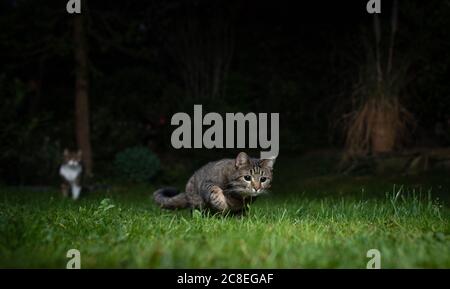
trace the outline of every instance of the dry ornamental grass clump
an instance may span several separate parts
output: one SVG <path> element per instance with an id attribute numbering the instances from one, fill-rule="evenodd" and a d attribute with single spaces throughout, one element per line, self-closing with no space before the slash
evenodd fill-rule
<path id="1" fill-rule="evenodd" d="M 352 94 L 352 100 L 353 106 L 352 111 L 344 116 L 345 122 L 345 132 L 346 160 L 369 155 L 375 155 L 392 152 L 403 144 L 408 137 L 411 125 L 414 124 L 414 117 L 406 108 L 401 97 L 406 86 L 409 67 L 408 63 L 394 62 L 394 46 L 397 27 L 397 1 L 394 1 L 391 19 L 391 26 L 390 37 L 387 48 L 387 53 L 382 53 L 381 29 L 378 15 L 374 15 L 374 25 L 375 43 L 372 47 L 368 46 L 366 63 L 361 66 L 358 80 L 355 84 Z"/>

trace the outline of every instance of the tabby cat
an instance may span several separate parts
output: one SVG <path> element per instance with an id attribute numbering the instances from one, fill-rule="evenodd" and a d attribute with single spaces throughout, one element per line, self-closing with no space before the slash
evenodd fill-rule
<path id="1" fill-rule="evenodd" d="M 63 162 L 61 166 L 59 172 L 63 180 L 61 187 L 62 192 L 63 196 L 68 197 L 72 197 L 72 199 L 76 200 L 79 198 L 81 191 L 81 180 L 83 171 L 82 162 L 82 152 L 80 151 L 72 152 L 67 149 L 65 149 L 63 153 Z"/>
<path id="2" fill-rule="evenodd" d="M 257 197 L 265 192 L 269 189 L 272 181 L 272 170 L 276 159 L 256 159 L 250 158 L 246 153 L 242 152 L 234 159 L 223 159 L 215 162 L 211 162 L 202 167 L 193 174 L 187 183 L 185 188 L 185 192 L 179 193 L 173 188 L 163 188 L 156 191 L 153 194 L 155 202 L 163 208 L 170 209 L 180 209 L 184 208 L 201 209 L 206 208 L 216 212 L 226 213 L 227 212 L 244 212 L 248 204 L 254 201 Z"/>

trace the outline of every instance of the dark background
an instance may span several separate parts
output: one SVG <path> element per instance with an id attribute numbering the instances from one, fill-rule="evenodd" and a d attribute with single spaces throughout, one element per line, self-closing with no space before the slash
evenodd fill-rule
<path id="1" fill-rule="evenodd" d="M 448 55 L 450 48 L 450 1 L 399 1 L 393 60 L 393 67 L 402 71 L 402 81 L 394 96 L 408 112 L 411 119 L 390 147 L 380 155 L 370 144 L 365 152 L 353 155 L 346 139 L 348 114 L 359 110 L 356 103 L 365 102 L 357 93 L 363 70 L 369 70 L 375 47 L 374 16 L 366 12 L 366 1 L 167 1 L 82 1 L 83 36 L 87 45 L 88 110 L 94 177 L 101 179 L 114 177 L 113 161 L 118 153 L 130 147 L 146 146 L 161 159 L 162 173 L 173 172 L 178 163 L 194 167 L 206 160 L 235 154 L 235 150 L 174 150 L 169 141 L 174 127 L 169 125 L 172 114 L 182 111 L 192 114 L 194 104 L 203 104 L 203 112 L 280 112 L 280 157 L 301 156 L 312 153 L 333 161 L 332 170 L 342 172 L 338 165 L 349 154 L 352 162 L 363 159 L 364 167 L 370 167 L 374 158 L 403 155 L 413 151 L 399 167 L 403 167 L 418 157 L 450 144 L 450 84 L 448 80 L 450 61 Z M 70 15 L 65 11 L 66 1 L 0 0 L 0 182 L 7 184 L 52 184 L 55 180 L 62 150 L 66 147 L 75 149 L 80 146 L 76 135 L 76 93 L 77 63 L 74 54 L 77 49 L 73 26 L 75 15 Z M 383 64 L 389 47 L 393 1 L 382 0 L 382 12 L 379 16 Z M 434 160 L 448 162 L 448 152 Z"/>

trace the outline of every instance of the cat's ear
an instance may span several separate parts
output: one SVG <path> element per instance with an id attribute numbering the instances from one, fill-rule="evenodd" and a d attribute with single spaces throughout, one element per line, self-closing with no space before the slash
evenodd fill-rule
<path id="1" fill-rule="evenodd" d="M 82 150 L 79 149 L 77 152 L 77 157 L 80 161 L 82 158 Z"/>
<path id="2" fill-rule="evenodd" d="M 249 159 L 248 155 L 244 152 L 240 152 L 236 158 L 235 162 L 235 166 L 238 168 L 242 167 L 243 166 L 248 164 L 249 163 Z"/>
<path id="3" fill-rule="evenodd" d="M 68 157 L 70 153 L 68 149 L 66 148 L 65 150 L 64 148 L 63 155 L 66 159 Z"/>
<path id="4" fill-rule="evenodd" d="M 275 158 L 271 158 L 269 159 L 264 159 L 260 161 L 260 165 L 263 167 L 270 168 L 268 169 L 273 169 L 274 163 L 275 165 L 275 160 L 276 160 Z"/>

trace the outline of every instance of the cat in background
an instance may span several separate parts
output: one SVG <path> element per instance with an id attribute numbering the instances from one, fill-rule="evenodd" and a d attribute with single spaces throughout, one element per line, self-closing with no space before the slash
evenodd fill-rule
<path id="1" fill-rule="evenodd" d="M 60 167 L 59 172 L 63 180 L 61 187 L 62 193 L 64 197 L 70 197 L 74 200 L 77 200 L 80 196 L 82 186 L 81 184 L 83 171 L 82 162 L 82 154 L 81 150 L 75 151 L 70 151 L 66 148 L 63 153 L 63 161 Z"/>
<path id="2" fill-rule="evenodd" d="M 193 174 L 187 183 L 185 188 L 185 192 L 179 193 L 175 188 L 163 188 L 155 191 L 153 195 L 155 201 L 160 207 L 168 209 L 180 209 L 184 208 L 199 209 L 208 208 L 215 212 L 225 213 L 230 212 L 237 213 L 244 212 L 249 204 L 270 188 L 273 176 L 272 171 L 276 159 L 256 159 L 250 158 L 246 153 L 242 152 L 234 159 L 223 159 L 215 162 L 211 162 L 202 167 Z"/>

